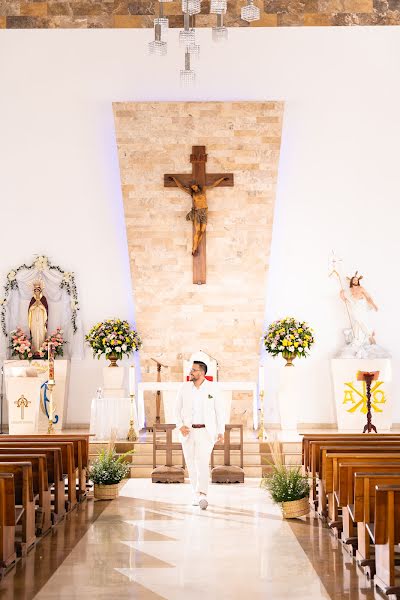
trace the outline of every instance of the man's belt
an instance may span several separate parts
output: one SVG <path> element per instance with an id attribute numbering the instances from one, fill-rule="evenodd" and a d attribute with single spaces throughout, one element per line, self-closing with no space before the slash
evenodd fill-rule
<path id="1" fill-rule="evenodd" d="M 206 427 L 205 424 L 192 424 L 192 428 L 204 428 Z"/>

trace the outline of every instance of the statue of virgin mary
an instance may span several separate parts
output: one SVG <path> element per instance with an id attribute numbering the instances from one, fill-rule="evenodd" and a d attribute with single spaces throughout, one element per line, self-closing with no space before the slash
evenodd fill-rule
<path id="1" fill-rule="evenodd" d="M 44 286 L 42 281 L 35 281 L 33 285 L 33 296 L 29 304 L 28 317 L 28 325 L 30 330 L 32 342 L 32 352 L 34 356 L 38 356 L 41 347 L 47 336 L 48 310 L 48 302 L 43 294 Z"/>

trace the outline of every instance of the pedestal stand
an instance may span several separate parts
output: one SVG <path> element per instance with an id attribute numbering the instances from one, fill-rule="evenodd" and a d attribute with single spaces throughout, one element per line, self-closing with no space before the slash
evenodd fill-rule
<path id="1" fill-rule="evenodd" d="M 371 401 L 371 384 L 373 380 L 377 380 L 379 375 L 379 371 L 370 372 L 362 371 L 357 372 L 357 381 L 364 381 L 366 385 L 367 409 L 367 422 L 363 429 L 363 433 L 374 431 L 377 434 L 377 428 L 372 424 Z"/>

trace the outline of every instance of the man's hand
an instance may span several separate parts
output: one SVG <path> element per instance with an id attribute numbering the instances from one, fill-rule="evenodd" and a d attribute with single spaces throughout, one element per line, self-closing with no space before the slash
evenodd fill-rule
<path id="1" fill-rule="evenodd" d="M 222 434 L 218 434 L 216 443 L 224 443 L 224 435 Z"/>
<path id="2" fill-rule="evenodd" d="M 189 427 L 185 426 L 182 426 L 180 429 L 181 434 L 185 437 L 187 437 L 189 435 L 190 431 Z"/>

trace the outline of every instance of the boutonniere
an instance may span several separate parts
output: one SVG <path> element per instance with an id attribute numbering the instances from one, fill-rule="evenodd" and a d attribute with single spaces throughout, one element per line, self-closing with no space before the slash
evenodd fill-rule
<path id="1" fill-rule="evenodd" d="M 208 394 L 208 399 L 213 399 L 213 396 L 210 394 Z"/>

